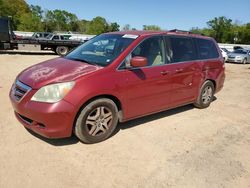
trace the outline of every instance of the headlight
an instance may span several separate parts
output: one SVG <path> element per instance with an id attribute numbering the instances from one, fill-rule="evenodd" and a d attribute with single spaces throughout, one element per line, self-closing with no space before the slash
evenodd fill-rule
<path id="1" fill-rule="evenodd" d="M 60 83 L 48 85 L 41 88 L 37 91 L 31 99 L 33 101 L 43 102 L 54 103 L 59 101 L 65 97 L 68 92 L 72 89 L 75 83 L 76 82 L 66 82 L 64 83 Z"/>
<path id="2" fill-rule="evenodd" d="M 236 59 L 242 59 L 244 57 L 240 56 L 236 56 Z"/>

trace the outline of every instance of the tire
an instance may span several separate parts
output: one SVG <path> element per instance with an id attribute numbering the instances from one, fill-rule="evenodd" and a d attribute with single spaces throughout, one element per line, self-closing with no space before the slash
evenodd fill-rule
<path id="1" fill-rule="evenodd" d="M 246 58 L 241 62 L 244 64 L 248 63 L 247 62 L 247 59 Z"/>
<path id="2" fill-rule="evenodd" d="M 65 46 L 57 46 L 56 49 L 56 53 L 61 56 L 65 56 L 69 51 L 69 48 Z"/>
<path id="3" fill-rule="evenodd" d="M 211 103 L 213 99 L 214 93 L 215 90 L 214 85 L 211 81 L 208 80 L 204 82 L 200 90 L 200 92 L 196 102 L 195 101 L 194 106 L 201 109 L 209 107 L 209 106 Z"/>
<path id="4" fill-rule="evenodd" d="M 116 127 L 118 122 L 118 110 L 116 104 L 111 100 L 106 98 L 102 98 L 93 101 L 86 105 L 80 112 L 76 120 L 74 131 L 75 134 L 82 142 L 90 144 L 100 142 L 106 139 L 112 134 Z"/>

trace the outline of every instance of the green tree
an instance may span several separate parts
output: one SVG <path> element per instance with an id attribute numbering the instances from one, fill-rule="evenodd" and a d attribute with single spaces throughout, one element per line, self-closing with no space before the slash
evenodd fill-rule
<path id="1" fill-rule="evenodd" d="M 189 31 L 195 34 L 205 35 L 206 36 L 212 36 L 213 35 L 213 31 L 211 29 L 205 28 L 201 29 L 197 27 L 194 27 Z"/>
<path id="2" fill-rule="evenodd" d="M 96 35 L 107 32 L 108 30 L 108 24 L 105 19 L 105 18 L 99 16 L 93 19 L 93 20 L 89 22 L 87 30 L 87 33 L 90 34 Z"/>
<path id="3" fill-rule="evenodd" d="M 250 23 L 247 23 L 244 28 L 242 32 L 242 42 L 246 44 L 250 44 Z"/>
<path id="4" fill-rule="evenodd" d="M 233 25 L 232 24 L 232 20 L 227 18 L 223 16 L 221 17 L 216 17 L 212 20 L 208 21 L 207 23 L 210 29 L 212 29 L 213 32 L 211 32 L 212 36 L 214 37 L 217 42 L 225 42 L 227 41 L 230 34 L 229 33 L 231 30 Z"/>
<path id="5" fill-rule="evenodd" d="M 234 42 L 236 43 L 249 44 L 250 44 L 250 23 L 248 23 L 244 25 L 234 25 L 232 33 L 233 33 Z"/>
<path id="6" fill-rule="evenodd" d="M 43 12 L 40 6 L 36 6 L 32 5 L 30 7 L 31 12 L 26 13 L 21 15 L 19 19 L 20 23 L 17 25 L 17 29 L 19 30 L 28 31 L 42 31 L 44 30 L 43 26 L 42 21 L 41 22 Z"/>
<path id="7" fill-rule="evenodd" d="M 3 0 L 0 0 L 0 16 L 3 16 L 3 12 L 4 8 L 3 4 Z"/>
<path id="8" fill-rule="evenodd" d="M 127 24 L 123 26 L 122 30 L 125 31 L 131 30 L 131 28 L 130 24 Z"/>
<path id="9" fill-rule="evenodd" d="M 18 26 L 17 27 L 18 30 L 25 31 L 34 31 L 32 32 L 39 31 L 43 31 L 43 26 L 41 21 L 40 18 L 35 15 L 34 15 L 31 13 L 27 13 L 22 15 L 21 16 L 19 19 L 20 22 Z"/>
<path id="10" fill-rule="evenodd" d="M 158 26 L 156 25 L 143 25 L 143 30 L 152 30 L 157 31 L 162 29 Z"/>
<path id="11" fill-rule="evenodd" d="M 32 14 L 41 19 L 43 19 L 43 14 L 44 12 L 40 6 L 36 5 L 30 5 L 30 9 L 32 13 Z"/>
<path id="12" fill-rule="evenodd" d="M 46 11 L 44 17 L 44 25 L 46 29 L 44 30 L 49 31 L 77 31 L 79 28 L 78 21 L 79 21 L 76 15 L 68 12 L 64 10 L 59 10 L 57 9 L 52 11 L 50 10 Z"/>
<path id="13" fill-rule="evenodd" d="M 78 23 L 78 27 L 77 31 L 83 33 L 87 33 L 88 25 L 89 25 L 89 21 L 82 19 L 84 20 L 79 20 Z"/>
<path id="14" fill-rule="evenodd" d="M 109 24 L 108 29 L 109 32 L 118 31 L 119 31 L 119 27 L 120 27 L 118 23 L 114 22 L 114 23 Z"/>
<path id="15" fill-rule="evenodd" d="M 28 4 L 23 0 L 1 0 L 0 5 L 0 16 L 9 17 L 11 17 L 13 26 L 14 29 L 18 28 L 17 27 L 20 23 L 20 19 L 23 14 L 31 13 L 31 9 L 30 11 Z"/>

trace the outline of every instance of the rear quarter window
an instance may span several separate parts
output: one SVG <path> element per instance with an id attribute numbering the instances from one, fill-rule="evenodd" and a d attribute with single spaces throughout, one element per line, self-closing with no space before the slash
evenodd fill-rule
<path id="1" fill-rule="evenodd" d="M 204 39 L 196 39 L 196 41 L 198 52 L 199 59 L 209 59 L 218 58 L 219 56 L 218 50 L 217 49 L 213 41 L 212 40 Z"/>

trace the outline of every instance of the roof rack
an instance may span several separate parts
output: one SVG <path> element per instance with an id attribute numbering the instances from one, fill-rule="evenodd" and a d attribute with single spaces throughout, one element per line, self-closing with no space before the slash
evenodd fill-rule
<path id="1" fill-rule="evenodd" d="M 192 32 L 188 31 L 181 30 L 175 29 L 171 30 L 168 31 L 170 32 L 183 33 L 190 34 L 194 34 Z"/>

